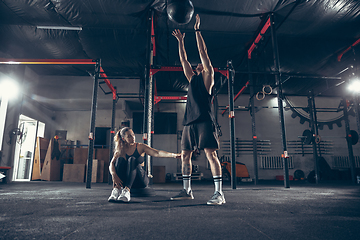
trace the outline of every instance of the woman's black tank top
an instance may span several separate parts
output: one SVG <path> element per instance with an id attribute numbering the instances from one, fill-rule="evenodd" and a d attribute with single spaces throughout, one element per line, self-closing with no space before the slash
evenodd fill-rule
<path id="1" fill-rule="evenodd" d="M 139 151 L 138 153 L 137 147 L 138 143 L 136 143 L 136 147 L 134 153 L 131 155 L 127 155 L 126 153 L 126 159 L 128 159 L 130 157 L 135 157 L 133 158 L 138 159 L 140 156 Z"/>

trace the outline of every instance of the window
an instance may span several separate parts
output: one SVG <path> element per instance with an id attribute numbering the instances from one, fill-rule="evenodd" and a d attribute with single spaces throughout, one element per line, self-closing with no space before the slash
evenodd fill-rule
<path id="1" fill-rule="evenodd" d="M 110 131 L 110 127 L 97 127 L 96 126 L 95 131 L 94 148 L 109 148 Z"/>
<path id="2" fill-rule="evenodd" d="M 154 134 L 177 134 L 177 113 L 169 112 L 155 112 L 154 115 Z M 134 112 L 133 115 L 133 130 L 135 134 L 140 134 L 142 133 L 143 125 L 143 112 Z"/>

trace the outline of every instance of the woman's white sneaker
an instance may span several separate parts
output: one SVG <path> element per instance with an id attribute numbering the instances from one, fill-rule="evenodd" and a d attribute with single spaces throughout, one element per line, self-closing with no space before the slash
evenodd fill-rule
<path id="1" fill-rule="evenodd" d="M 124 188 L 121 192 L 121 193 L 117 199 L 117 201 L 129 202 L 131 198 L 130 196 L 130 192 L 128 188 Z"/>
<path id="2" fill-rule="evenodd" d="M 109 202 L 116 202 L 120 194 L 120 192 L 121 190 L 117 188 L 113 188 L 113 189 L 109 198 L 108 199 Z"/>

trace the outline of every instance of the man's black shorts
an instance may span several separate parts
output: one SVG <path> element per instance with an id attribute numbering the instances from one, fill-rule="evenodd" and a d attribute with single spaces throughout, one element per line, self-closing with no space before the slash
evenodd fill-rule
<path id="1" fill-rule="evenodd" d="M 219 149 L 219 140 L 216 134 L 215 129 L 215 128 L 212 122 L 202 122 L 198 123 L 194 123 L 186 126 L 184 126 L 182 134 L 181 145 L 181 149 L 184 150 L 188 150 L 192 151 L 197 149 L 202 150 L 205 148 L 215 149 Z"/>

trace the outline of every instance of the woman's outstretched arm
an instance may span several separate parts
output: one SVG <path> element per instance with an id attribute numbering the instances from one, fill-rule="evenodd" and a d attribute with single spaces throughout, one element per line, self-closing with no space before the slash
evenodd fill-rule
<path id="1" fill-rule="evenodd" d="M 143 152 L 144 152 L 149 155 L 154 157 L 169 158 L 181 158 L 181 154 L 179 153 L 172 153 L 160 150 L 155 149 L 150 147 L 147 145 L 142 143 L 138 143 L 138 148 L 140 156 Z"/>

